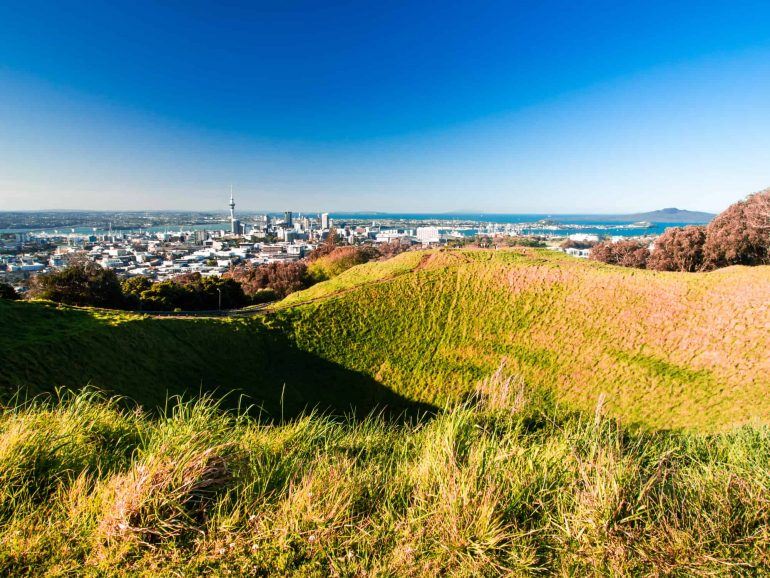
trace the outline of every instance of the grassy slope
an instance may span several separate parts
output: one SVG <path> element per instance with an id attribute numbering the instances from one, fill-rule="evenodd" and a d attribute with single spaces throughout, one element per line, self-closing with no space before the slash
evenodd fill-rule
<path id="1" fill-rule="evenodd" d="M 770 268 L 733 268 L 707 274 L 682 275 L 629 270 L 580 261 L 549 252 L 516 250 L 407 253 L 385 262 L 365 264 L 286 299 L 268 319 L 153 319 L 132 315 L 60 308 L 38 303 L 0 303 L 0 392 L 23 384 L 38 392 L 59 385 L 80 386 L 90 383 L 150 404 L 162 404 L 167 394 L 212 389 L 245 391 L 277 414 L 282 390 L 290 414 L 305 405 L 366 410 L 376 403 L 407 404 L 391 391 L 410 399 L 439 405 L 461 398 L 503 358 L 530 383 L 550 387 L 580 407 L 592 408 L 603 393 L 613 414 L 627 421 L 658 427 L 720 428 L 756 420 L 770 421 L 770 402 L 764 394 L 770 384 Z"/>
<path id="2" fill-rule="evenodd" d="M 469 391 L 477 380 L 496 367 L 502 357 L 529 382 L 549 386 L 579 406 L 591 409 L 603 393 L 612 412 L 627 421 L 659 427 L 703 427 L 711 429 L 759 420 L 770 421 L 770 354 L 770 268 L 731 268 L 708 274 L 678 274 L 631 270 L 580 261 L 544 251 L 460 251 L 425 254 L 414 272 L 372 283 L 371 269 L 355 268 L 328 283 L 291 296 L 286 303 L 295 305 L 310 297 L 315 301 L 279 312 L 285 330 L 292 333 L 299 346 L 335 362 L 363 372 L 408 397 L 440 405 Z M 400 257 L 388 266 L 396 270 Z M 404 257 L 414 263 L 414 253 Z"/>
<path id="3" fill-rule="evenodd" d="M 0 300 L 0 399 L 9 397 L 22 385 L 26 395 L 49 391 L 58 386 L 79 388 L 89 384 L 140 402 L 148 407 L 162 407 L 169 395 L 194 395 L 209 391 L 228 395 L 227 406 L 240 404 L 239 394 L 246 394 L 245 405 L 257 404 L 271 416 L 292 415 L 310 406 L 343 413 L 356 409 L 361 414 L 386 404 L 398 412 L 408 408 L 420 411 L 425 409 L 404 400 L 365 375 L 329 362 L 313 354 L 296 349 L 283 334 L 266 326 L 261 317 L 237 319 L 198 318 L 153 318 L 133 314 L 65 307 L 39 302 L 10 302 Z"/>
<path id="4" fill-rule="evenodd" d="M 87 393 L 0 409 L 0 575 L 164 576 L 169 575 L 405 576 L 652 575 L 764 575 L 770 565 L 770 487 L 768 480 L 770 432 L 766 426 L 742 428 L 719 434 L 630 431 L 598 412 L 578 413 L 502 371 L 489 378 L 486 368 L 508 355 L 509 369 L 556 386 L 575 403 L 593 406 L 597 386 L 617 394 L 633 384 L 646 384 L 651 413 L 633 399 L 627 406 L 653 424 L 676 418 L 697 426 L 720 425 L 768 414 L 757 392 L 766 387 L 767 269 L 735 269 L 705 276 L 647 274 L 583 263 L 547 254 L 463 252 L 409 255 L 387 264 L 387 274 L 377 264 L 353 270 L 292 300 L 266 320 L 166 319 L 56 307 L 40 303 L 0 303 L 0 384 L 81 384 L 89 379 L 152 403 L 166 395 L 161 383 L 177 392 L 202 375 L 227 387 L 229 379 L 258 395 L 273 396 L 282 379 L 307 399 L 357 399 L 380 385 L 365 373 L 421 399 L 456 399 L 481 376 L 486 378 L 468 402 L 421 423 L 390 423 L 376 419 L 342 421 L 313 416 L 271 425 L 218 409 L 206 400 L 174 407 L 161 416 L 125 409 Z M 700 414 L 676 412 L 699 395 L 709 399 Z M 683 404 L 668 404 L 661 389 L 681 385 Z M 741 408 L 726 407 L 731 396 Z"/>
<path id="5" fill-rule="evenodd" d="M 488 383 L 490 395 L 419 425 L 393 425 L 374 420 L 340 423 L 315 416 L 272 427 L 216 411 L 206 402 L 179 407 L 159 420 L 97 401 L 87 394 L 51 403 L 0 410 L 0 576 L 451 576 L 764 576 L 770 563 L 770 493 L 767 470 L 770 453 L 770 430 L 750 427 L 714 436 L 674 433 L 627 432 L 601 417 L 574 415 L 529 391 L 506 387 L 505 377 Z"/>

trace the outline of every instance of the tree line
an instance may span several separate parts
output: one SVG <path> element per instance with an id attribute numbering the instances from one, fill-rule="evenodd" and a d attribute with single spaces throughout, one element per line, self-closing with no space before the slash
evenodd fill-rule
<path id="1" fill-rule="evenodd" d="M 198 311 L 239 308 L 273 301 L 332 277 L 355 265 L 374 259 L 388 258 L 404 249 L 399 245 L 387 244 L 380 247 L 366 246 L 336 246 L 336 235 L 330 235 L 329 240 L 300 261 L 239 265 L 221 276 L 204 276 L 197 272 L 184 273 L 167 280 L 155 281 L 141 275 L 121 280 L 114 271 L 87 260 L 76 261 L 61 270 L 37 275 L 31 279 L 27 298 L 48 300 L 64 304 L 141 311 Z M 0 298 L 15 299 L 21 298 L 10 285 L 0 283 Z"/>
<path id="2" fill-rule="evenodd" d="M 750 195 L 744 200 L 734 204 L 718 215 L 706 226 L 690 226 L 667 229 L 656 241 L 652 250 L 644 243 L 633 240 L 626 240 L 614 243 L 605 240 L 591 248 L 590 259 L 622 266 L 665 271 L 695 272 L 712 270 L 733 265 L 755 265 L 770 264 L 770 189 Z"/>

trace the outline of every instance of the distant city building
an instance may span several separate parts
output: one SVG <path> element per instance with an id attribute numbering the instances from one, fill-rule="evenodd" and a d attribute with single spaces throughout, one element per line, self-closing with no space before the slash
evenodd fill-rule
<path id="1" fill-rule="evenodd" d="M 439 228 L 435 227 L 418 227 L 416 230 L 416 237 L 418 241 L 424 244 L 428 244 L 439 243 L 441 240 L 441 232 Z"/>
<path id="2" fill-rule="evenodd" d="M 293 215 L 292 211 L 285 211 L 284 214 L 284 221 L 287 227 L 292 227 L 293 225 Z"/>
<path id="3" fill-rule="evenodd" d="M 321 218 L 321 228 L 324 229 L 329 229 L 330 227 L 330 222 L 329 213 L 322 213 Z"/>
<path id="4" fill-rule="evenodd" d="M 203 245 L 207 237 L 207 231 L 203 230 L 196 230 L 194 233 L 194 242 L 199 245 Z"/>
<path id="5" fill-rule="evenodd" d="M 599 236 L 595 234 L 575 233 L 568 236 L 569 239 L 578 242 L 599 242 Z"/>

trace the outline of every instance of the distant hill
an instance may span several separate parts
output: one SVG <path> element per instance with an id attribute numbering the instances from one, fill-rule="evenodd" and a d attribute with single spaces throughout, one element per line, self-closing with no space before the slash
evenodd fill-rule
<path id="1" fill-rule="evenodd" d="M 664 273 L 621 268 L 571 258 L 545 250 L 483 251 L 468 250 L 405 254 L 389 261 L 358 266 L 330 281 L 287 297 L 283 313 L 285 331 L 293 334 L 299 348 L 368 375 L 407 398 L 441 405 L 464 396 L 503 359 L 529 383 L 545 386 L 581 408 L 591 410 L 604 393 L 611 412 L 625 421 L 657 427 L 691 427 L 711 429 L 758 420 L 770 423 L 770 399 L 765 394 L 770 385 L 770 311 L 766 306 L 770 267 L 735 267 L 699 274 Z M 397 271 L 398 262 L 414 267 L 410 272 Z"/>
<path id="2" fill-rule="evenodd" d="M 589 221 L 599 219 L 606 222 L 629 222 L 648 221 L 654 223 L 700 224 L 704 224 L 709 222 L 717 215 L 710 213 L 685 210 L 674 208 L 665 208 L 663 209 L 649 212 L 617 215 L 586 215 L 576 216 L 575 220 Z"/>
<path id="3" fill-rule="evenodd" d="M 709 223 L 716 215 L 711 213 L 692 211 L 673 208 L 665 208 L 660 210 L 650 212 L 627 215 L 626 218 L 641 221 L 641 220 L 658 223 Z"/>
<path id="4" fill-rule="evenodd" d="M 0 302 L 0 390 L 9 394 L 20 384 L 41 392 L 62 384 L 77 388 L 90 383 L 149 404 L 163 404 L 167 393 L 239 390 L 274 414 L 315 406 L 343 411 L 353 408 L 364 413 L 379 403 L 404 408 L 438 407 L 462 399 L 503 360 L 528 383 L 545 387 L 577 407 L 592 410 L 603 394 L 609 411 L 627 423 L 666 428 L 717 429 L 754 421 L 770 422 L 770 358 L 770 310 L 766 305 L 770 267 L 733 267 L 702 274 L 661 273 L 608 266 L 547 251 L 526 250 L 407 252 L 387 261 L 364 264 L 288 298 L 270 315 L 249 319 L 157 319 L 138 315 L 55 307 L 47 304 Z"/>

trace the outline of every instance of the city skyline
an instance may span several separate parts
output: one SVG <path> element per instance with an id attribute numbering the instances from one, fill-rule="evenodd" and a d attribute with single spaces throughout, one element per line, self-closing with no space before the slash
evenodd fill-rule
<path id="1" fill-rule="evenodd" d="M 533 7 L 496 3 L 448 6 L 438 13 L 428 2 L 377 7 L 306 2 L 285 6 L 243 4 L 174 6 L 149 3 L 70 7 L 35 3 L 0 7 L 0 210 L 216 210 L 231 181 L 245 210 L 279 211 L 286 206 L 343 212 L 605 214 L 629 213 L 671 207 L 718 213 L 734 200 L 770 185 L 770 115 L 766 114 L 770 95 L 770 8 L 761 2 L 696 4 L 687 2 L 656 12 L 641 4 L 600 3 L 587 8 L 556 2 Z"/>

